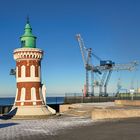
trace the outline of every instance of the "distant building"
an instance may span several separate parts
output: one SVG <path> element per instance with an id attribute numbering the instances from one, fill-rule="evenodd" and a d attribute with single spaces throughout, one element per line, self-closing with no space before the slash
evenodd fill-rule
<path id="1" fill-rule="evenodd" d="M 140 88 L 138 88 L 137 93 L 140 93 Z"/>

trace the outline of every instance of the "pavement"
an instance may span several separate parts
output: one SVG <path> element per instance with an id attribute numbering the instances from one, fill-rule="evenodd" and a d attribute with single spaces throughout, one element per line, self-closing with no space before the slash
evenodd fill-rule
<path id="1" fill-rule="evenodd" d="M 67 129 L 71 129 L 78 126 L 80 127 L 93 123 L 93 122 L 91 119 L 78 117 L 66 116 L 56 116 L 58 117 L 54 117 L 46 119 L 28 120 L 10 120 L 12 119 L 6 120 L 0 120 L 0 140 L 32 140 L 30 139 L 37 140 L 35 139 L 39 140 L 44 139 L 42 140 L 48 139 L 48 137 L 52 138 L 52 136 L 55 136 Z"/>
<path id="2" fill-rule="evenodd" d="M 53 118 L 45 120 L 12 120 L 0 121 L 0 140 L 140 140 L 140 132 L 139 134 L 140 126 L 140 118 L 135 118 L 120 120 L 108 121 L 106 122 L 102 121 L 98 122 L 94 122 L 89 119 L 82 118 L 68 117 L 69 116 L 64 117 L 60 116 L 59 118 Z"/>
<path id="3" fill-rule="evenodd" d="M 140 118 L 121 119 L 117 120 L 103 121 L 104 120 L 100 121 L 91 120 L 91 116 L 90 118 L 88 113 L 88 115 L 71 114 L 71 111 L 70 114 L 68 113 L 60 115 L 53 116 L 46 119 L 23 120 L 14 120 L 10 119 L 4 120 L 0 119 L 0 140 L 140 140 Z M 81 110 L 84 105 L 84 110 L 85 110 L 91 107 L 92 110 L 92 104 L 80 104 L 82 105 L 77 105 L 76 110 L 81 112 L 80 113 L 82 114 Z M 105 103 L 107 104 L 102 103 L 102 104 L 93 105 L 103 108 L 106 107 L 111 107 L 115 106 L 111 103 Z"/>
<path id="4" fill-rule="evenodd" d="M 61 133 L 55 137 L 48 137 L 47 140 L 140 140 L 140 131 L 139 133 L 140 127 L 140 118 L 132 118 L 130 119 L 118 120 L 114 121 L 102 122 L 97 122 L 90 125 L 88 125 L 81 127 L 77 127 L 72 129 L 66 130 L 62 133 Z"/>

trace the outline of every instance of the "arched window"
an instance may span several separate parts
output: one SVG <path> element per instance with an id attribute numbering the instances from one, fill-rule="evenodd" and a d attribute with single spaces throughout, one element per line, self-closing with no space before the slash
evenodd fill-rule
<path id="1" fill-rule="evenodd" d="M 18 87 L 16 90 L 16 95 L 14 103 L 15 106 L 17 100 L 19 99 L 17 99 L 18 95 Z"/>
<path id="2" fill-rule="evenodd" d="M 20 101 L 23 102 L 25 101 L 25 88 L 22 88 L 21 90 L 21 94 Z"/>
<path id="3" fill-rule="evenodd" d="M 41 88 L 39 88 L 39 96 L 41 93 Z"/>
<path id="4" fill-rule="evenodd" d="M 18 67 L 16 67 L 16 76 L 18 79 Z"/>
<path id="5" fill-rule="evenodd" d="M 42 101 L 43 98 L 41 88 L 39 88 L 39 95 Z"/>
<path id="6" fill-rule="evenodd" d="M 16 94 L 15 101 L 14 104 L 17 100 L 18 92 L 18 88 L 16 90 Z"/>
<path id="7" fill-rule="evenodd" d="M 26 73 L 25 68 L 25 66 L 23 66 L 25 65 L 21 66 L 21 77 L 25 77 L 25 71 Z"/>
<path id="8" fill-rule="evenodd" d="M 31 77 L 35 77 L 35 66 L 33 65 L 31 65 L 30 70 L 30 75 Z"/>
<path id="9" fill-rule="evenodd" d="M 40 77 L 40 65 L 38 68 L 38 77 Z"/>
<path id="10" fill-rule="evenodd" d="M 25 47 L 25 40 L 22 40 L 21 43 L 21 47 Z"/>
<path id="11" fill-rule="evenodd" d="M 33 86 L 31 89 L 31 99 L 32 101 L 36 101 L 36 90 Z"/>

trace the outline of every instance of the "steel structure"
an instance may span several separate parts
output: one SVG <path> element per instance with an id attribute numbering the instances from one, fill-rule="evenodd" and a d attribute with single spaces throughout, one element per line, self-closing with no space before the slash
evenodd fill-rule
<path id="1" fill-rule="evenodd" d="M 115 64 L 111 67 L 105 66 L 95 66 L 95 69 L 97 69 L 103 73 L 102 78 L 99 85 L 99 95 L 102 96 L 107 96 L 107 86 L 110 79 L 111 75 L 113 71 L 120 71 L 124 70 L 131 71 L 135 70 L 137 65 L 138 65 L 138 62 L 136 61 L 131 62 L 126 64 Z M 104 93 L 102 90 L 103 86 L 104 88 Z"/>
<path id="2" fill-rule="evenodd" d="M 91 72 L 91 81 L 93 81 L 93 76 L 94 78 L 93 73 L 93 66 L 91 61 L 91 57 L 92 49 L 90 48 L 86 48 L 84 44 L 84 42 L 79 33 L 78 35 L 77 33 L 76 37 L 78 41 L 80 48 L 80 49 L 82 56 L 83 61 L 86 72 L 86 82 L 85 87 L 86 85 L 86 92 L 85 90 L 86 94 L 85 92 L 86 95 L 84 96 L 89 96 L 90 92 L 89 94 L 89 72 Z M 90 95 L 94 95 L 94 88 L 90 89 L 92 90 L 92 94 Z"/>
<path id="3" fill-rule="evenodd" d="M 111 67 L 105 66 L 95 66 L 94 68 L 101 71 L 105 71 L 110 70 L 114 71 L 127 70 L 131 71 L 135 70 L 135 69 L 138 64 L 138 62 L 136 61 L 132 61 L 132 62 L 125 64 L 115 64 Z"/>
<path id="4" fill-rule="evenodd" d="M 108 75 L 106 79 L 105 86 L 105 90 L 107 85 L 107 84 L 109 80 L 112 70 L 110 70 L 114 64 L 115 63 L 110 60 L 101 60 L 101 58 L 96 55 L 92 52 L 92 48 L 86 48 L 84 44 L 84 42 L 80 34 L 77 34 L 76 37 L 78 41 L 80 49 L 82 56 L 83 61 L 86 72 L 86 96 L 90 96 L 88 95 L 94 96 L 94 73 L 97 73 L 101 75 L 103 70 L 109 70 L 109 74 L 108 72 L 106 72 L 105 73 L 100 84 L 100 93 L 102 93 L 102 87 L 105 79 L 103 78 L 107 76 L 105 75 L 108 73 Z M 100 66 L 94 66 L 92 63 L 92 57 L 96 58 L 99 62 L 100 60 Z M 89 83 L 89 72 L 91 72 L 91 85 Z M 89 91 L 89 87 L 91 86 L 91 94 Z"/>
<path id="5" fill-rule="evenodd" d="M 130 63 L 124 64 L 116 64 L 110 60 L 103 60 L 92 52 L 92 48 L 86 48 L 84 44 L 84 42 L 80 34 L 77 34 L 76 37 L 78 41 L 80 49 L 82 56 L 83 61 L 86 72 L 86 88 L 85 93 L 86 91 L 86 96 L 93 95 L 94 95 L 94 73 L 97 73 L 102 76 L 102 77 L 99 84 L 99 95 L 102 96 L 107 96 L 107 87 L 109 80 L 111 76 L 112 71 L 128 70 L 131 71 L 135 69 L 138 64 L 136 61 Z M 98 66 L 94 66 L 92 63 L 92 56 L 98 60 L 99 62 L 100 60 L 100 65 Z M 89 91 L 90 84 L 89 83 L 89 71 L 91 74 L 91 94 Z M 104 93 L 102 90 L 104 86 Z"/>

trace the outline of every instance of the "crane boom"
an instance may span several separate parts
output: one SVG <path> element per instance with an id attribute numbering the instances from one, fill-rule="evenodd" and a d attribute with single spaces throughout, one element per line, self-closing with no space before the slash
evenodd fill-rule
<path id="1" fill-rule="evenodd" d="M 103 66 L 96 66 L 95 69 L 97 69 L 102 72 L 104 72 L 104 74 L 108 72 L 108 73 L 107 77 L 105 77 L 103 74 L 102 79 L 106 78 L 106 79 L 106 81 L 104 80 L 101 80 L 100 89 L 100 93 L 102 96 L 102 87 L 104 83 L 104 96 L 108 95 L 107 94 L 107 87 L 109 80 L 111 76 L 112 71 L 117 71 L 126 70 L 131 71 L 135 70 L 137 65 L 138 65 L 138 62 L 134 61 L 126 64 L 115 64 L 111 66 L 113 67 Z M 105 81 L 105 84 L 104 82 Z"/>
<path id="2" fill-rule="evenodd" d="M 106 71 L 110 70 L 115 71 L 125 70 L 129 70 L 130 71 L 135 70 L 135 69 L 138 64 L 136 61 L 131 62 L 126 64 L 116 64 L 111 67 L 105 66 L 97 66 L 93 68 L 100 71 Z"/>
<path id="3" fill-rule="evenodd" d="M 77 34 L 76 37 L 78 41 L 80 49 L 81 52 L 84 65 L 85 69 L 86 67 L 86 55 L 85 57 L 86 53 L 85 53 L 87 49 L 86 49 L 84 44 L 83 39 L 82 39 L 80 34 Z"/>

